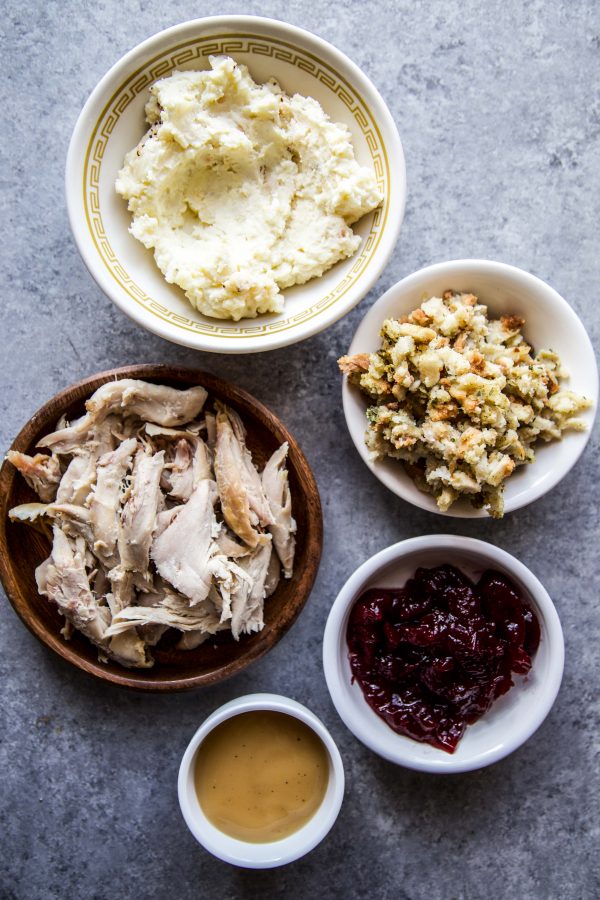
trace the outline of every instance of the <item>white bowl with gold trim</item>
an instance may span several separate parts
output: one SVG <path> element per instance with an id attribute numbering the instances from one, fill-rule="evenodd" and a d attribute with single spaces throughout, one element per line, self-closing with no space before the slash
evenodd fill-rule
<path id="1" fill-rule="evenodd" d="M 110 69 L 89 97 L 76 124 L 67 156 L 66 191 L 70 222 L 77 246 L 91 274 L 110 299 L 138 324 L 168 340 L 197 349 L 228 353 L 256 352 L 295 343 L 325 329 L 355 306 L 376 282 L 395 245 L 404 213 L 406 187 L 404 156 L 398 131 L 386 104 L 366 75 L 338 49 L 307 31 L 272 19 L 247 16 L 225 16 L 194 20 L 162 31 L 135 47 Z M 129 234 L 131 215 L 113 187 L 126 153 L 136 145 L 147 129 L 144 112 L 150 85 L 175 69 L 208 69 L 208 56 L 226 54 L 248 66 L 252 78 L 261 83 L 274 76 L 286 92 L 313 96 L 332 119 L 349 126 L 358 163 L 372 166 L 385 196 L 382 206 L 353 226 L 363 239 L 356 254 L 309 283 L 286 290 L 284 312 L 233 322 L 208 318 L 192 308 L 181 289 L 166 282 L 151 253 Z"/>

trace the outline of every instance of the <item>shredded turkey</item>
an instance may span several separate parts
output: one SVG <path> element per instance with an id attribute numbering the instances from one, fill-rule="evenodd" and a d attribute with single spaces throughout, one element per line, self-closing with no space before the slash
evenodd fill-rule
<path id="1" fill-rule="evenodd" d="M 286 464 L 288 444 L 279 447 L 260 473 L 246 443 L 246 430 L 237 412 L 218 401 L 206 410 L 207 392 L 200 386 L 185 390 L 129 379 L 105 383 L 86 402 L 84 415 L 72 422 L 61 416 L 55 431 L 38 442 L 43 451 L 31 456 L 12 450 L 7 456 L 40 499 L 10 509 L 11 522 L 28 524 L 53 540 L 50 556 L 35 570 L 39 593 L 57 606 L 66 623 L 60 633 L 68 640 L 75 628 L 97 646 L 100 660 L 112 660 L 124 666 L 145 668 L 154 664 L 152 650 L 171 628 L 181 633 L 177 650 L 193 650 L 225 631 L 235 639 L 263 629 L 265 602 L 278 587 L 281 575 L 292 577 L 296 525 L 293 519 Z"/>
<path id="2" fill-rule="evenodd" d="M 218 528 L 214 508 L 217 497 L 216 485 L 214 481 L 207 479 L 200 483 L 186 504 L 161 535 L 154 541 L 151 552 L 153 561 L 161 576 L 187 597 L 191 606 L 199 603 L 206 598 L 210 589 L 212 578 L 211 557 L 213 553 L 213 537 Z"/>
<path id="3" fill-rule="evenodd" d="M 90 505 L 90 519 L 95 538 L 94 551 L 105 565 L 117 564 L 116 551 L 119 527 L 120 499 L 123 489 L 125 477 L 131 466 L 136 447 L 136 439 L 130 438 L 119 445 L 116 449 L 105 454 L 98 460 L 96 483 Z"/>
<path id="4" fill-rule="evenodd" d="M 216 442 L 214 466 L 224 519 L 234 533 L 252 548 L 264 541 L 264 533 L 261 533 L 260 526 L 270 525 L 273 521 L 258 472 L 252 462 L 250 453 L 245 443 L 245 431 L 239 417 L 221 404 L 217 404 L 216 427 Z"/>
<path id="5" fill-rule="evenodd" d="M 155 454 L 142 450 L 138 450 L 135 459 L 129 497 L 122 510 L 119 523 L 118 538 L 118 547 L 121 563 L 127 570 L 142 573 L 148 572 L 149 554 L 158 511 L 163 499 L 160 489 L 160 479 L 164 463 L 164 452 L 160 451 Z"/>
<path id="6" fill-rule="evenodd" d="M 259 546 L 251 555 L 240 560 L 240 566 L 249 578 L 240 581 L 237 588 L 232 597 L 231 610 L 231 628 L 234 638 L 239 639 L 240 633 L 250 633 L 262 630 L 264 625 L 263 616 L 263 605 L 266 591 L 265 586 L 272 551 L 268 543 Z"/>
<path id="7" fill-rule="evenodd" d="M 7 458 L 19 471 L 33 490 L 37 493 L 41 500 L 48 502 L 54 499 L 61 479 L 60 465 L 56 457 L 49 456 L 39 453 L 32 457 L 16 451 L 8 451 Z"/>
<path id="8" fill-rule="evenodd" d="M 288 474 L 285 462 L 289 448 L 287 442 L 279 447 L 267 462 L 262 474 L 262 485 L 269 504 L 272 517 L 272 521 L 269 528 L 272 535 L 274 546 L 282 565 L 284 576 L 289 579 L 292 574 L 295 549 L 295 541 L 296 523 L 291 514 L 291 498 L 288 480 Z"/>
<path id="9" fill-rule="evenodd" d="M 68 453 L 87 440 L 93 431 L 95 425 L 112 413 L 120 413 L 123 418 L 130 417 L 168 427 L 182 425 L 196 417 L 202 409 L 207 397 L 207 391 L 199 386 L 184 390 L 179 390 L 169 387 L 131 379 L 124 379 L 107 383 L 100 387 L 86 403 L 86 414 L 70 425 L 42 438 L 37 446 L 51 448 L 58 453 Z"/>

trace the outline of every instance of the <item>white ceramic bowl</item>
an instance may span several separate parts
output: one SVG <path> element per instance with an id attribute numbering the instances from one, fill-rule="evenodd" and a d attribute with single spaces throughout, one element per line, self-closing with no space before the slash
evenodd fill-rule
<path id="1" fill-rule="evenodd" d="M 567 387 L 593 400 L 593 407 L 581 415 L 589 427 L 583 432 L 566 432 L 562 440 L 549 443 L 539 442 L 536 446 L 536 461 L 531 465 L 519 467 L 505 484 L 505 512 L 513 511 L 541 497 L 563 478 L 581 455 L 590 436 L 598 401 L 598 375 L 593 348 L 583 325 L 573 310 L 561 296 L 542 280 L 520 269 L 501 263 L 483 260 L 456 260 L 432 265 L 404 278 L 381 296 L 369 310 L 357 329 L 348 353 L 373 352 L 380 348 L 380 332 L 383 320 L 412 312 L 426 297 L 439 296 L 447 289 L 474 293 L 488 308 L 493 317 L 516 313 L 527 320 L 523 332 L 535 350 L 551 348 L 558 352 L 570 375 Z M 488 512 L 474 508 L 465 500 L 458 500 L 446 513 L 441 513 L 433 496 L 420 491 L 406 472 L 401 462 L 392 459 L 373 461 L 365 444 L 367 398 L 344 378 L 343 391 L 343 408 L 352 439 L 360 455 L 375 476 L 393 492 L 414 505 L 428 511 L 455 517 L 488 517 Z"/>
<path id="2" fill-rule="evenodd" d="M 196 349 L 228 353 L 255 352 L 291 344 L 321 331 L 352 309 L 376 282 L 395 245 L 404 213 L 406 185 L 403 151 L 397 128 L 383 99 L 365 74 L 338 49 L 305 30 L 271 19 L 248 16 L 223 16 L 189 21 L 158 33 L 133 49 L 112 67 L 92 92 L 75 126 L 68 153 L 66 172 L 67 203 L 72 230 L 82 257 L 97 283 L 118 307 L 140 325 L 162 337 Z M 124 202 L 115 192 L 114 183 L 127 151 L 134 148 L 147 129 L 143 113 L 150 85 L 175 69 L 208 69 L 208 55 L 226 54 L 247 65 L 253 78 L 261 83 L 274 76 L 286 91 L 315 97 L 332 119 L 348 125 L 359 163 L 372 166 L 385 196 L 382 206 L 355 226 L 363 241 L 353 258 L 340 262 L 320 278 L 285 291 L 285 311 L 235 323 L 208 318 L 193 309 L 178 286 L 168 285 L 155 263 L 153 255 L 127 232 L 132 220 Z"/>
<path id="3" fill-rule="evenodd" d="M 564 649 L 562 630 L 557 613 L 547 592 L 537 578 L 517 559 L 495 546 L 475 539 L 449 535 L 434 535 L 410 539 L 391 546 L 375 555 L 358 568 L 342 588 L 330 611 L 324 635 L 323 658 L 326 679 L 333 703 L 349 730 L 368 747 L 386 759 L 412 769 L 442 774 L 464 772 L 484 767 L 504 758 L 527 740 L 543 722 L 558 693 L 563 673 Z M 511 578 L 538 616 L 541 633 L 540 644 L 527 677 L 514 676 L 515 685 L 508 693 L 498 699 L 479 721 L 469 726 L 453 754 L 417 742 L 394 732 L 368 705 L 357 682 L 352 683 L 346 634 L 350 611 L 362 592 L 371 587 L 402 587 L 419 566 L 430 567 L 449 562 L 455 565 L 471 577 L 476 577 L 489 568 L 499 570 Z"/>
<path id="4" fill-rule="evenodd" d="M 258 693 L 241 697 L 224 705 L 211 714 L 198 729 L 187 748 L 180 766 L 178 781 L 178 793 L 181 810 L 187 825 L 198 842 L 213 855 L 227 862 L 241 867 L 259 869 L 280 866 L 296 860 L 310 851 L 325 837 L 335 823 L 342 803 L 344 791 L 344 769 L 338 749 L 323 723 L 308 709 L 294 700 L 276 694 Z M 323 742 L 329 756 L 329 783 L 321 805 L 314 815 L 302 828 L 285 838 L 274 842 L 262 843 L 245 842 L 226 835 L 212 824 L 205 815 L 197 798 L 194 783 L 194 770 L 196 753 L 203 740 L 217 725 L 234 716 L 256 710 L 278 711 L 297 718 L 311 728 Z"/>

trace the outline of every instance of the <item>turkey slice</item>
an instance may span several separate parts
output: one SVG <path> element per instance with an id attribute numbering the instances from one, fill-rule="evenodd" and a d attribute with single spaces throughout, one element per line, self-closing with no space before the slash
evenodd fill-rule
<path id="1" fill-rule="evenodd" d="M 237 415 L 221 404 L 216 404 L 217 409 L 216 424 L 217 433 L 214 466 L 221 504 L 224 519 L 234 533 L 252 548 L 264 542 L 264 536 L 256 527 L 271 524 L 272 519 L 268 503 L 264 495 L 260 476 L 252 463 L 252 458 L 245 444 L 243 426 Z"/>
<path id="2" fill-rule="evenodd" d="M 84 443 L 94 425 L 111 413 L 118 412 L 123 416 L 134 416 L 146 422 L 150 422 L 168 427 L 182 425 L 196 417 L 204 405 L 207 395 L 206 390 L 199 386 L 183 390 L 132 379 L 121 379 L 101 386 L 85 404 L 87 411 L 85 415 L 70 425 L 42 438 L 37 446 L 54 448 L 58 453 L 67 453 Z"/>
<path id="3" fill-rule="evenodd" d="M 174 498 L 183 502 L 187 501 L 200 481 L 204 479 L 214 479 L 209 452 L 207 446 L 201 438 L 195 435 L 190 435 L 189 437 L 179 440 L 177 444 L 169 475 L 170 486 L 169 495 Z"/>
<path id="4" fill-rule="evenodd" d="M 213 552 L 213 537 L 218 531 L 214 510 L 214 506 L 218 496 L 215 482 L 206 478 L 199 483 L 187 503 L 182 506 L 169 525 L 154 541 L 151 548 L 151 557 L 160 575 L 189 599 L 191 606 L 199 603 L 207 597 L 211 586 L 212 574 L 210 566 L 210 559 Z"/>
<path id="5" fill-rule="evenodd" d="M 97 646 L 107 649 L 106 630 L 110 620 L 110 610 L 106 607 L 100 607 L 90 588 L 89 580 L 85 567 L 85 544 L 82 538 L 71 540 L 63 531 L 56 524 L 53 529 L 53 544 L 50 558 L 35 569 L 39 592 L 55 602 L 61 612 L 71 623 Z"/>
<path id="6" fill-rule="evenodd" d="M 232 596 L 231 609 L 232 613 L 231 622 L 231 629 L 234 639 L 239 640 L 241 633 L 250 633 L 261 630 L 264 626 L 263 609 L 265 594 L 265 584 L 272 552 L 272 546 L 270 542 L 259 547 L 249 556 L 239 560 L 239 565 L 249 578 L 240 581 Z"/>
<path id="7" fill-rule="evenodd" d="M 129 470 L 136 447 L 136 439 L 130 438 L 122 443 L 115 450 L 105 454 L 98 460 L 96 485 L 90 505 L 90 523 L 94 536 L 94 552 L 105 566 L 109 568 L 118 563 L 117 547 L 120 503 L 123 479 Z"/>
<path id="8" fill-rule="evenodd" d="M 118 526 L 118 548 L 121 566 L 128 571 L 146 573 L 149 566 L 149 553 L 157 516 L 162 499 L 160 488 L 160 480 L 164 464 L 164 450 L 152 455 L 142 449 L 136 453 L 129 497 L 123 508 Z"/>
<path id="9" fill-rule="evenodd" d="M 119 612 L 114 618 L 106 633 L 108 637 L 119 634 L 131 628 L 151 623 L 172 627 L 184 632 L 199 629 L 208 634 L 213 634 L 220 630 L 220 620 L 211 601 L 207 598 L 193 607 L 190 607 L 188 599 L 174 592 L 168 591 L 157 606 L 131 606 Z"/>
<path id="10" fill-rule="evenodd" d="M 268 526 L 273 538 L 273 542 L 283 568 L 284 576 L 289 579 L 292 575 L 295 550 L 295 541 L 296 523 L 292 516 L 292 508 L 287 469 L 285 463 L 288 451 L 288 445 L 286 441 L 276 450 L 267 463 L 262 474 L 262 483 L 265 494 L 268 500 L 272 517 L 272 523 Z"/>
<path id="11" fill-rule="evenodd" d="M 18 451 L 11 451 L 6 454 L 6 458 L 23 476 L 30 487 L 35 491 L 42 501 L 49 502 L 55 498 L 61 478 L 61 471 L 58 459 L 54 456 L 39 453 L 32 457 Z"/>

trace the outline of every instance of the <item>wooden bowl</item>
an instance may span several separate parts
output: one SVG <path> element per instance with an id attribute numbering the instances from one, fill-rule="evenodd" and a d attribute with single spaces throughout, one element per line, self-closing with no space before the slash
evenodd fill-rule
<path id="1" fill-rule="evenodd" d="M 262 632 L 243 636 L 237 643 L 228 632 L 222 632 L 195 650 L 180 651 L 168 646 L 154 648 L 155 665 L 149 669 L 127 669 L 112 661 L 101 663 L 97 657 L 97 648 L 76 631 L 68 642 L 59 634 L 64 621 L 53 604 L 38 594 L 33 570 L 50 554 L 50 544 L 46 538 L 26 524 L 10 522 L 7 511 L 18 504 L 38 499 L 13 466 L 5 460 L 0 471 L 0 576 L 9 600 L 24 623 L 41 641 L 70 663 L 99 679 L 130 688 L 152 691 L 178 691 L 214 683 L 238 672 L 268 651 L 290 627 L 304 606 L 316 577 L 322 548 L 322 513 L 316 481 L 296 441 L 279 420 L 264 406 L 242 389 L 201 371 L 162 365 L 146 364 L 113 369 L 87 378 L 59 393 L 38 410 L 17 436 L 10 449 L 31 453 L 42 436 L 51 432 L 62 413 L 71 419 L 83 414 L 85 400 L 105 382 L 123 378 L 143 379 L 182 388 L 202 384 L 209 393 L 209 399 L 220 399 L 239 412 L 247 429 L 247 444 L 260 467 L 284 440 L 289 444 L 288 468 L 293 511 L 298 527 L 294 573 L 291 579 L 281 581 L 276 591 L 265 603 L 265 624 Z"/>

